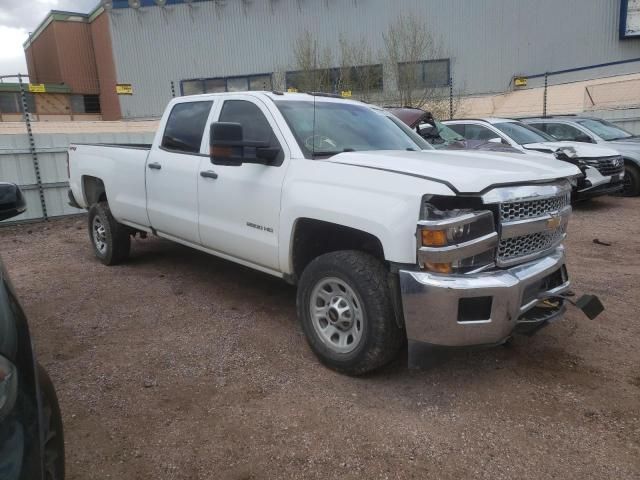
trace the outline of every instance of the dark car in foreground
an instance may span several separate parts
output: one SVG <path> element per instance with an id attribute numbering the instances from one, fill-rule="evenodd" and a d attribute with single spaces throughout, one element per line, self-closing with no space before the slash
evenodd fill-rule
<path id="1" fill-rule="evenodd" d="M 27 320 L 17 298 L 1 259 L 0 260 L 0 480 L 31 480 L 36 479 L 59 480 L 64 478 L 64 446 L 62 422 L 57 397 L 51 381 L 45 370 L 37 363 L 33 350 Z M 12 184 L 0 183 L 0 220 L 11 218 L 25 211 L 26 205 L 20 189 Z"/>

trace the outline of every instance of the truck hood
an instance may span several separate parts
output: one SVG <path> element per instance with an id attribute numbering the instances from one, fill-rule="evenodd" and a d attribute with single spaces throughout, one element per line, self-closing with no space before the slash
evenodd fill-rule
<path id="1" fill-rule="evenodd" d="M 476 193 L 497 185 L 530 182 L 534 183 L 579 175 L 581 171 L 572 164 L 553 159 L 508 153 L 485 153 L 477 151 L 429 151 L 418 152 L 400 151 L 347 152 L 336 155 L 324 161 L 420 177 L 430 180 L 444 183 L 455 191 L 462 193 Z"/>
<path id="2" fill-rule="evenodd" d="M 637 160 L 640 160 L 640 137 L 635 137 L 628 139 L 611 141 L 607 142 L 609 146 L 620 151 L 624 155 Z"/>
<path id="3" fill-rule="evenodd" d="M 557 142 L 544 142 L 524 144 L 522 147 L 528 150 L 533 150 L 548 153 L 553 153 L 559 149 L 568 147 L 574 149 L 578 158 L 597 158 L 601 157 L 614 156 L 618 155 L 617 151 L 610 148 L 600 146 L 596 146 L 585 143 L 566 141 L 559 141 Z"/>
<path id="4" fill-rule="evenodd" d="M 612 140 L 607 143 L 609 143 L 613 145 L 623 145 L 631 147 L 632 146 L 640 149 L 640 136 L 635 136 L 629 138 L 617 140 Z"/>

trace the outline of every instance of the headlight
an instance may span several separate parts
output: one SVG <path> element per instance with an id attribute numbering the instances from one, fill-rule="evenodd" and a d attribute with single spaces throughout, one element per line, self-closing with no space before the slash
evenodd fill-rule
<path id="1" fill-rule="evenodd" d="M 492 212 L 488 210 L 455 209 L 443 211 L 428 203 L 424 203 L 421 218 L 418 224 L 418 262 L 421 267 L 437 273 L 463 273 L 489 265 L 494 261 L 498 237 L 494 224 L 494 218 Z"/>
<path id="2" fill-rule="evenodd" d="M 18 385 L 17 371 L 14 365 L 7 359 L 0 354 L 0 421 L 12 410 L 16 400 Z"/>

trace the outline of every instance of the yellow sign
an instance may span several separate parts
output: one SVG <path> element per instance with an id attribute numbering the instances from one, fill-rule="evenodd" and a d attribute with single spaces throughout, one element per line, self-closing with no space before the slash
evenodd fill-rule
<path id="1" fill-rule="evenodd" d="M 347 90 L 345 91 L 341 91 L 341 96 L 344 98 L 348 98 L 352 97 L 352 92 L 351 90 Z"/>
<path id="2" fill-rule="evenodd" d="M 517 87 L 526 87 L 527 85 L 527 78 L 525 77 L 515 77 L 514 81 L 514 85 Z"/>
<path id="3" fill-rule="evenodd" d="M 298 89 L 291 87 L 290 86 L 287 90 L 288 93 L 297 93 L 298 91 Z"/>
<path id="4" fill-rule="evenodd" d="M 132 95 L 133 93 L 133 88 L 131 84 L 116 84 L 116 93 L 120 95 Z"/>
<path id="5" fill-rule="evenodd" d="M 45 93 L 46 89 L 44 84 L 31 84 L 30 82 L 29 87 L 29 92 L 36 93 Z"/>

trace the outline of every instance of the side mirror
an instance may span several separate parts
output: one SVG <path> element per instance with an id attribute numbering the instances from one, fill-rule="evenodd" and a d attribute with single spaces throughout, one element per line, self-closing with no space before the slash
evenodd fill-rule
<path id="1" fill-rule="evenodd" d="M 0 220 L 5 220 L 16 216 L 26 211 L 26 203 L 22 193 L 17 185 L 9 183 L 0 183 Z"/>
<path id="2" fill-rule="evenodd" d="M 591 137 L 585 134 L 582 134 L 575 137 L 574 141 L 578 142 L 587 143 L 595 143 Z"/>
<path id="3" fill-rule="evenodd" d="M 280 152 L 280 148 L 271 148 L 269 142 L 253 141 L 244 140 L 243 133 L 243 128 L 240 123 L 224 122 L 213 122 L 210 127 L 210 158 L 212 163 L 216 165 L 236 166 L 240 166 L 244 163 L 269 164 L 277 157 Z"/>
<path id="4" fill-rule="evenodd" d="M 488 142 L 493 143 L 500 144 L 504 143 L 501 137 L 496 137 L 488 140 Z"/>

